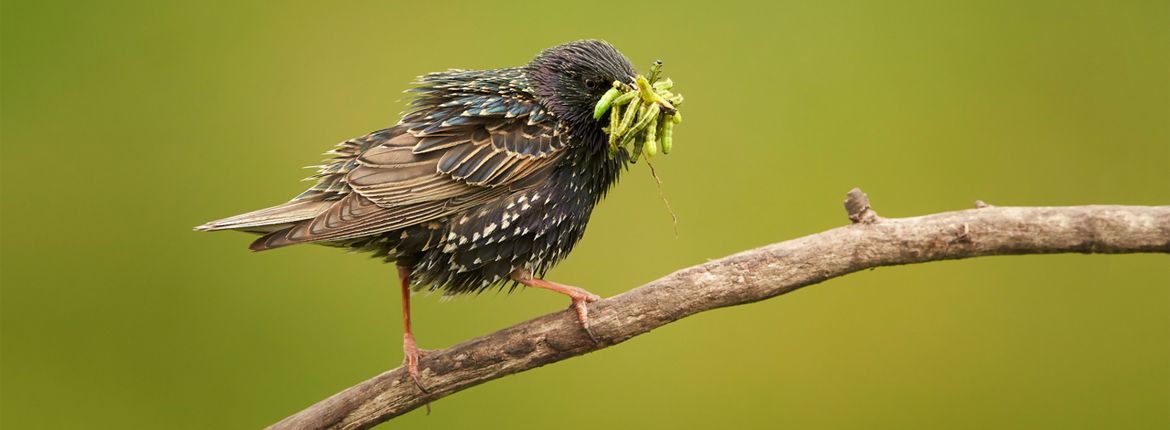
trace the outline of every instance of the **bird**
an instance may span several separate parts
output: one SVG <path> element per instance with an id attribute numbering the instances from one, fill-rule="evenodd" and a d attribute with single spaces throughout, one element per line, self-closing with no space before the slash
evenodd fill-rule
<path id="1" fill-rule="evenodd" d="M 624 147 L 612 154 L 607 138 L 608 115 L 595 120 L 594 107 L 615 81 L 632 85 L 637 73 L 626 56 L 604 40 L 579 40 L 542 50 L 525 66 L 485 70 L 454 69 L 422 75 L 408 91 L 413 97 L 398 124 L 338 144 L 314 176 L 316 184 L 286 203 L 210 222 L 195 228 L 204 231 L 231 230 L 259 234 L 249 249 L 263 251 L 299 244 L 320 244 L 364 252 L 396 265 L 402 303 L 404 364 L 417 387 L 426 393 L 419 371 L 419 349 L 411 330 L 410 301 L 412 291 L 440 291 L 445 295 L 476 293 L 489 289 L 522 286 L 549 290 L 568 296 L 582 328 L 594 342 L 587 305 L 601 298 L 585 289 L 545 280 L 544 275 L 567 256 L 582 238 L 593 210 L 628 167 L 630 154 Z"/>

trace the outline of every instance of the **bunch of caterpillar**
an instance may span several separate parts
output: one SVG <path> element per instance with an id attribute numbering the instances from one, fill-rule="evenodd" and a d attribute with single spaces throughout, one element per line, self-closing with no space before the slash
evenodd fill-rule
<path id="1" fill-rule="evenodd" d="M 620 148 L 633 144 L 630 154 L 630 162 L 635 164 L 643 153 L 649 158 L 654 156 L 661 147 L 662 154 L 669 154 L 672 147 L 672 134 L 674 125 L 681 123 L 682 117 L 677 108 L 683 101 L 682 95 L 672 93 L 673 82 L 668 78 L 660 82 L 657 80 L 662 64 L 659 60 L 651 68 L 650 78 L 637 74 L 634 86 L 615 80 L 612 88 L 605 93 L 595 106 L 594 119 L 599 119 L 609 111 L 609 126 L 603 129 L 609 136 L 610 157 L 614 156 Z"/>

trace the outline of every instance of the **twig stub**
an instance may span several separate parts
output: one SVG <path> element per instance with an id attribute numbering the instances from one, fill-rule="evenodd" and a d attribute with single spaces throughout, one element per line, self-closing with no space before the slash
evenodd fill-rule
<path id="1" fill-rule="evenodd" d="M 862 191 L 858 188 L 854 188 L 847 193 L 847 199 L 843 202 L 849 218 L 853 223 L 872 224 L 880 219 L 875 211 L 871 207 L 867 194 Z"/>

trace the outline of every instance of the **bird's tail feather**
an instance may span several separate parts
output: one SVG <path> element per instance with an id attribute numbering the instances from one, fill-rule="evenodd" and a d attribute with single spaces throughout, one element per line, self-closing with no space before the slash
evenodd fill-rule
<path id="1" fill-rule="evenodd" d="M 289 238 L 289 234 L 295 227 L 295 225 L 288 227 L 265 234 L 251 243 L 249 247 L 252 251 L 261 251 L 283 247 L 301 243 L 305 241 L 297 241 Z"/>
<path id="2" fill-rule="evenodd" d="M 193 228 L 200 231 L 236 230 L 265 233 L 285 228 L 288 224 L 312 218 L 329 208 L 332 202 L 324 201 L 293 201 L 284 204 L 254 211 L 210 222 Z"/>

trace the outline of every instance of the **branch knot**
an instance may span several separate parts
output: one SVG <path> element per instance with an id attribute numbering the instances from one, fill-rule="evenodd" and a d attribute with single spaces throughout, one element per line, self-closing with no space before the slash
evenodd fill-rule
<path id="1" fill-rule="evenodd" d="M 847 193 L 847 199 L 843 202 L 849 218 L 854 224 L 858 223 L 865 224 L 877 223 L 881 219 L 871 206 L 867 194 L 855 187 Z"/>

